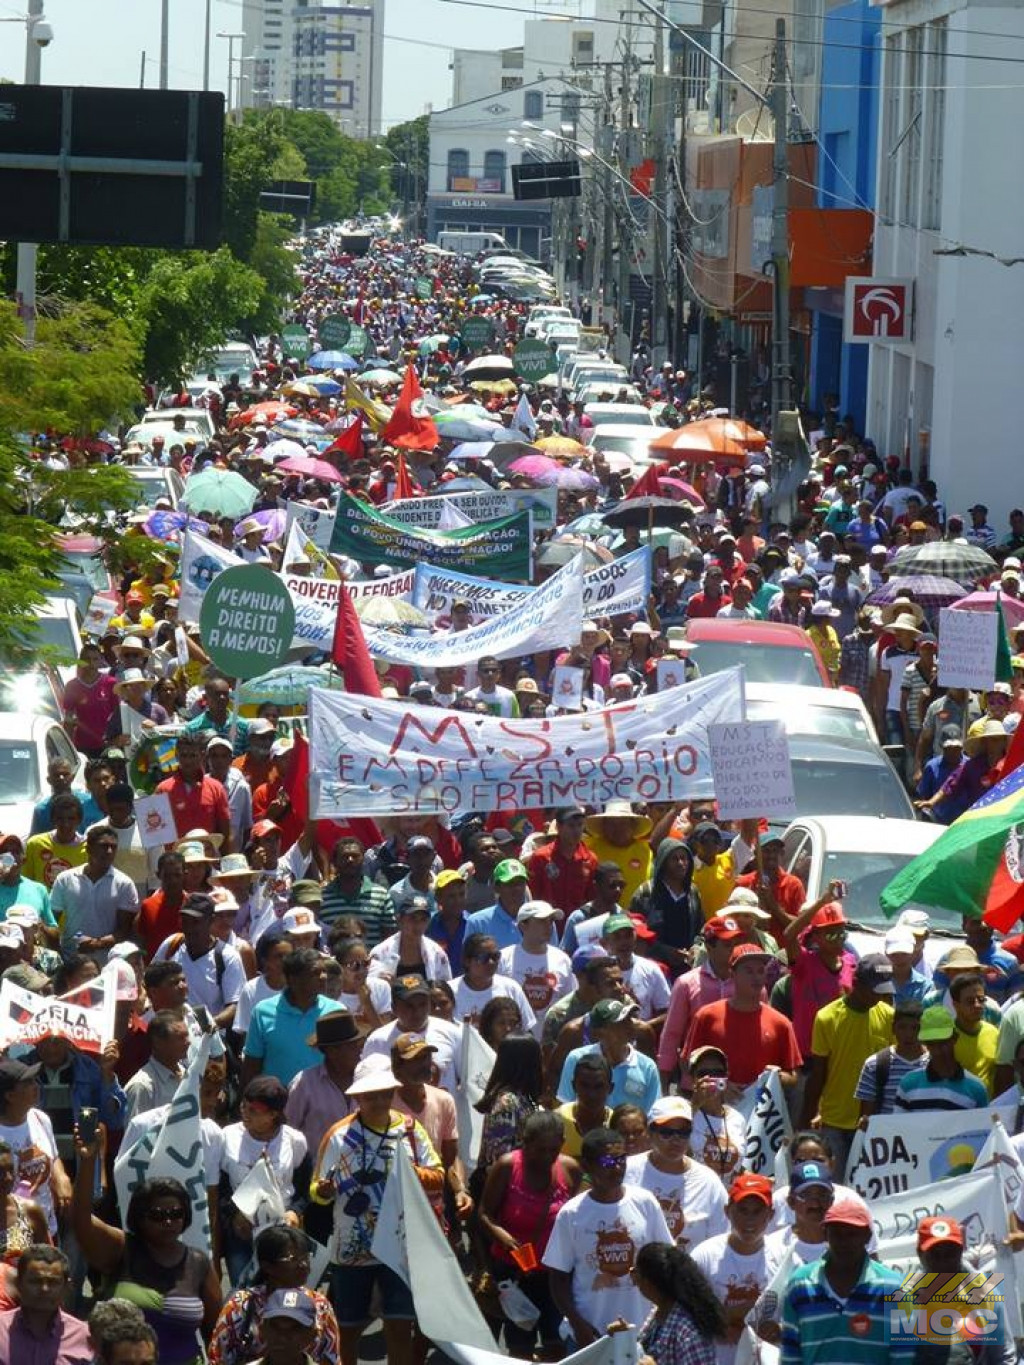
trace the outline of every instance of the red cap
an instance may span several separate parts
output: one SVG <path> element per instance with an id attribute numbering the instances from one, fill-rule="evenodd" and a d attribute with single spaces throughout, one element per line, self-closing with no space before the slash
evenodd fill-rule
<path id="1" fill-rule="evenodd" d="M 823 1220 L 825 1224 L 835 1223 L 872 1230 L 873 1223 L 869 1209 L 860 1197 L 852 1193 L 836 1199 L 825 1214 Z"/>
<path id="2" fill-rule="evenodd" d="M 257 839 L 266 837 L 271 834 L 276 833 L 280 835 L 282 831 L 279 825 L 267 819 L 263 819 L 254 824 L 251 829 L 251 837 Z"/>
<path id="3" fill-rule="evenodd" d="M 734 940 L 743 937 L 745 932 L 732 917 L 721 915 L 716 915 L 707 921 L 704 927 L 704 938 L 712 938 L 725 941 Z"/>
<path id="4" fill-rule="evenodd" d="M 143 593 L 136 589 L 132 589 L 127 594 L 125 599 L 127 603 L 137 603 L 141 604 L 145 602 L 145 598 Z"/>
<path id="5" fill-rule="evenodd" d="M 918 1226 L 918 1251 L 927 1251 L 938 1245 L 946 1243 L 953 1243 L 961 1247 L 965 1247 L 965 1235 L 961 1225 L 957 1220 L 943 1216 L 932 1216 L 921 1220 Z"/>
<path id="6" fill-rule="evenodd" d="M 774 1189 L 773 1182 L 766 1177 L 750 1173 L 745 1173 L 738 1176 L 731 1184 L 728 1195 L 728 1203 L 733 1204 L 747 1197 L 753 1197 L 759 1199 L 769 1208 L 773 1207 Z"/>
<path id="7" fill-rule="evenodd" d="M 742 943 L 732 950 L 729 961 L 729 967 L 733 968 L 742 960 L 755 957 L 767 959 L 773 956 L 770 952 L 756 943 Z"/>
<path id="8" fill-rule="evenodd" d="M 848 924 L 841 905 L 837 902 L 830 902 L 819 908 L 810 921 L 808 928 L 812 931 L 817 929 Z"/>
<path id="9" fill-rule="evenodd" d="M 657 933 L 649 928 L 645 919 L 640 913 L 635 914 L 630 914 L 629 918 L 632 922 L 638 939 L 653 941 L 657 939 Z"/>

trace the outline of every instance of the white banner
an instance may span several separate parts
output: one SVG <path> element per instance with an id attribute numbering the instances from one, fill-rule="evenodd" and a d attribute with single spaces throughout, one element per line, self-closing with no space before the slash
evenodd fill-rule
<path id="1" fill-rule="evenodd" d="M 455 1096 L 460 1156 L 468 1174 L 475 1169 L 479 1153 L 484 1116 L 474 1108 L 482 1096 L 494 1065 L 496 1053 L 483 1039 L 475 1027 L 468 1022 L 463 1025 L 459 1073 L 463 1080 Z"/>
<path id="2" fill-rule="evenodd" d="M 998 614 L 994 611 L 955 610 L 951 607 L 944 607 L 939 612 L 939 641 L 937 661 L 938 683 L 943 687 L 962 687 L 984 691 L 991 687 L 995 679 L 998 625 Z"/>
<path id="3" fill-rule="evenodd" d="M 316 648 L 326 652 L 330 651 L 337 613 L 341 584 L 340 579 L 319 578 L 287 573 L 279 574 L 287 587 L 295 609 L 294 647 Z M 414 570 L 410 569 L 385 579 L 346 583 L 353 600 L 362 600 L 380 596 L 408 598 L 413 586 Z"/>
<path id="4" fill-rule="evenodd" d="M 244 564 L 243 559 L 200 534 L 186 530 L 184 534 L 180 565 L 180 583 L 178 617 L 180 621 L 191 624 L 197 624 L 204 595 L 215 577 L 224 569 Z"/>
<path id="5" fill-rule="evenodd" d="M 105 973 L 63 997 L 46 997 L 24 989 L 5 979 L 0 984 L 0 1049 L 15 1045 L 34 1046 L 41 1038 L 52 1035 L 64 1038 L 80 1050 L 97 1056 L 114 1037 L 116 1002 L 115 978 Z"/>
<path id="6" fill-rule="evenodd" d="M 796 812 L 793 776 L 784 720 L 770 719 L 713 726 L 710 731 L 711 757 L 719 820 L 735 820 L 765 818 L 790 819 Z"/>
<path id="7" fill-rule="evenodd" d="M 737 1107 L 747 1121 L 746 1140 L 742 1163 L 744 1168 L 751 1172 L 772 1177 L 776 1162 L 776 1155 L 788 1142 L 793 1133 L 788 1109 L 777 1070 L 767 1069 L 749 1086 Z"/>
<path id="8" fill-rule="evenodd" d="M 518 810 L 581 803 L 602 807 L 613 798 L 659 802 L 687 800 L 712 793 L 708 725 L 738 718 L 741 704 L 740 669 L 727 670 L 668 692 L 593 711 L 537 720 L 509 720 L 427 708 L 414 704 L 312 689 L 310 702 L 311 786 L 314 819 L 354 814 Z"/>
<path id="9" fill-rule="evenodd" d="M 301 531 L 318 548 L 326 552 L 329 548 L 335 520 L 335 512 L 320 509 L 301 503 L 287 502 L 286 536 L 290 531 L 292 526 L 296 522 Z"/>
<path id="10" fill-rule="evenodd" d="M 582 558 L 576 557 L 502 616 L 458 632 L 444 632 L 432 635 L 403 636 L 386 629 L 364 626 L 364 635 L 371 655 L 391 662 L 432 668 L 461 666 L 475 663 L 487 654 L 500 659 L 517 657 L 578 643 L 584 613 L 582 601 L 583 579 Z"/>
<path id="11" fill-rule="evenodd" d="M 445 502 L 449 502 L 472 523 L 495 520 L 527 509 L 533 513 L 532 525 L 535 530 L 551 530 L 557 525 L 557 488 L 496 490 L 456 493 L 397 501 L 386 504 L 380 509 L 390 518 L 426 529 L 439 529 Z"/>
<path id="12" fill-rule="evenodd" d="M 870 1117 L 867 1129 L 855 1135 L 847 1166 L 846 1182 L 870 1201 L 910 1191 L 969 1172 L 988 1138 L 995 1118 L 1007 1119 L 1012 1125 L 1013 1111 L 991 1108 L 944 1112 L 938 1122 L 933 1112 L 904 1112 Z"/>
<path id="13" fill-rule="evenodd" d="M 534 589 L 504 584 L 420 563 L 416 568 L 412 602 L 431 620 L 449 616 L 453 601 L 462 600 L 469 602 L 471 621 L 477 622 L 503 615 L 530 596 Z M 650 591 L 650 552 L 645 546 L 584 574 L 583 584 L 583 611 L 585 617 L 611 616 L 645 611 Z"/>
<path id="14" fill-rule="evenodd" d="M 296 565 L 310 565 L 313 577 L 339 580 L 341 575 L 326 553 L 304 534 L 298 522 L 293 521 L 289 527 L 281 564 L 282 571 L 286 573 L 294 571 Z"/>
<path id="15" fill-rule="evenodd" d="M 191 1201 L 192 1217 L 190 1225 L 182 1234 L 182 1241 L 209 1254 L 211 1247 L 209 1212 L 200 1124 L 200 1086 L 210 1053 L 212 1035 L 204 1035 L 190 1055 L 185 1072 L 160 1128 L 145 1133 L 130 1149 L 119 1153 L 114 1166 L 115 1185 L 122 1221 L 126 1218 L 129 1200 L 134 1189 L 145 1180 L 160 1177 L 173 1177 L 183 1184 Z"/>

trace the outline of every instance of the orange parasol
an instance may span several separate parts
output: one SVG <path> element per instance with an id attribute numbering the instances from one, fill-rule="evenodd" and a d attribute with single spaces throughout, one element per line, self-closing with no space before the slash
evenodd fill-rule
<path id="1" fill-rule="evenodd" d="M 263 415 L 271 423 L 296 416 L 300 409 L 281 400 L 272 400 L 259 403 L 233 416 L 229 424 L 232 429 L 248 424 L 255 420 L 258 416 Z"/>
<path id="2" fill-rule="evenodd" d="M 743 446 L 750 452 L 763 451 L 768 443 L 764 433 L 738 418 L 709 418 L 701 420 L 696 424 L 701 428 L 708 429 L 718 432 L 725 438 Z"/>
<path id="3" fill-rule="evenodd" d="M 745 446 L 725 436 L 720 432 L 704 429 L 712 426 L 712 422 L 696 422 L 669 430 L 649 443 L 648 449 L 652 458 L 664 458 L 675 464 L 697 464 L 712 463 L 729 466 L 745 467 L 748 457 L 748 452 Z"/>

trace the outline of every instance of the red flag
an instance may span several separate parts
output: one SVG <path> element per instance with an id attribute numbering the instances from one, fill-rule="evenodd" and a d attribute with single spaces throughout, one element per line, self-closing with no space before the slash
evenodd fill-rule
<path id="1" fill-rule="evenodd" d="M 404 455 L 400 452 L 398 456 L 394 500 L 407 500 L 419 496 L 419 490 L 413 482 L 409 474 Z"/>
<path id="2" fill-rule="evenodd" d="M 351 837 L 359 839 L 366 849 L 383 842 L 385 836 L 373 820 L 367 817 L 348 816 L 340 820 L 325 820 L 316 822 L 316 841 L 329 857 L 340 839 Z"/>
<path id="3" fill-rule="evenodd" d="M 389 420 L 379 435 L 380 443 L 408 449 L 434 450 L 439 442 L 439 434 L 431 417 L 417 417 L 413 411 L 413 404 L 423 397 L 418 375 L 413 365 L 408 364 L 402 389 Z"/>
<path id="4" fill-rule="evenodd" d="M 1018 824 L 1010 828 L 986 896 L 982 918 L 999 932 L 1008 933 L 1024 912 L 1024 865 L 1021 858 L 1022 848 Z M 993 786 L 1009 776 L 1024 764 L 1024 724 L 1020 724 L 1015 730 L 1006 754 L 993 771 Z"/>
<path id="5" fill-rule="evenodd" d="M 382 696 L 380 682 L 372 661 L 353 602 L 343 582 L 340 589 L 338 608 L 331 655 L 332 663 L 341 671 L 347 692 L 376 697 Z"/>
<path id="6" fill-rule="evenodd" d="M 661 496 L 661 491 L 659 480 L 659 476 L 662 471 L 663 466 L 651 464 L 642 476 L 632 487 L 624 500 L 627 500 L 644 496 Z"/>
<path id="7" fill-rule="evenodd" d="M 321 454 L 326 455 L 338 452 L 351 458 L 363 457 L 364 452 L 362 438 L 364 427 L 364 416 L 362 412 L 358 412 L 355 421 L 341 433 L 335 439 Z"/>

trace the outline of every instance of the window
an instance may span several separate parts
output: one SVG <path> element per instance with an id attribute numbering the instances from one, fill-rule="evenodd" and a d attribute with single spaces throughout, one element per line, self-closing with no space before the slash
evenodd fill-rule
<path id="1" fill-rule="evenodd" d="M 902 164 L 902 178 L 900 199 L 902 222 L 915 228 L 920 223 L 920 180 L 922 136 L 923 25 L 908 31 L 904 63 L 904 96 L 902 114 L 902 126 L 899 133 L 901 141 L 897 157 Z"/>
<path id="2" fill-rule="evenodd" d="M 900 90 L 902 78 L 902 49 L 900 35 L 895 35 L 885 40 L 884 81 L 884 106 L 882 112 L 881 162 L 880 185 L 880 212 L 884 218 L 891 221 L 896 217 L 896 180 L 897 158 L 896 144 L 900 134 Z"/>
<path id="3" fill-rule="evenodd" d="M 505 193 L 505 175 L 506 159 L 504 151 L 486 151 L 484 156 L 483 179 L 488 182 L 487 191 L 494 193 Z"/>
<path id="4" fill-rule="evenodd" d="M 507 91 L 519 88 L 522 84 L 522 76 L 503 76 L 501 80 L 501 87 L 502 91 Z"/>
<path id="5" fill-rule="evenodd" d="M 932 230 L 940 230 L 945 126 L 947 60 L 947 26 L 943 19 L 929 26 L 927 47 L 930 53 L 925 112 L 924 178 L 921 227 Z"/>
<path id="6" fill-rule="evenodd" d="M 543 118 L 544 110 L 543 92 L 531 90 L 524 93 L 524 118 L 532 120 L 539 120 Z"/>
<path id="7" fill-rule="evenodd" d="M 337 46 L 337 50 L 345 52 L 354 52 L 356 47 L 356 39 L 354 33 L 343 33 L 338 36 Z"/>
<path id="8" fill-rule="evenodd" d="M 450 192 L 453 188 L 456 180 L 463 180 L 469 177 L 469 154 L 466 149 L 452 149 L 448 150 L 447 165 L 447 187 Z"/>

